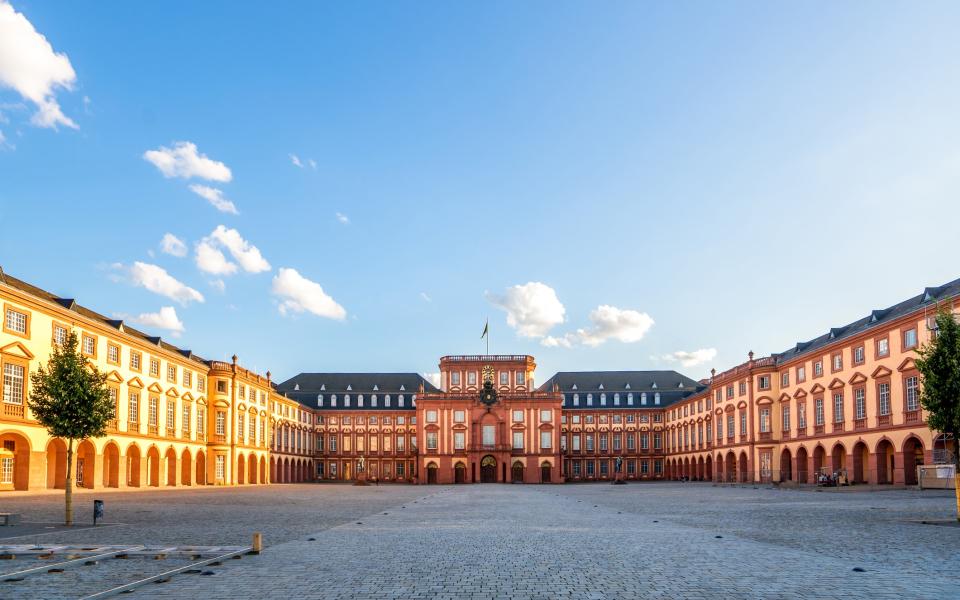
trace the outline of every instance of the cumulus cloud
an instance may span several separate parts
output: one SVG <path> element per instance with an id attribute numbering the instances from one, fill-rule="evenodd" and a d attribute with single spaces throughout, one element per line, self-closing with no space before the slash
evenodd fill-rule
<path id="1" fill-rule="evenodd" d="M 345 214 L 338 212 L 335 214 L 336 218 L 340 223 L 345 225 L 350 223 L 350 220 Z"/>
<path id="2" fill-rule="evenodd" d="M 38 107 L 30 121 L 36 126 L 56 129 L 60 125 L 76 129 L 78 125 L 63 113 L 55 97 L 56 88 L 72 90 L 76 81 L 76 74 L 66 54 L 55 52 L 46 37 L 38 32 L 27 18 L 21 13 L 16 12 L 6 0 L 0 0 L 0 85 L 11 88 Z"/>
<path id="3" fill-rule="evenodd" d="M 239 264 L 244 271 L 251 273 L 257 273 L 270 270 L 271 266 L 263 257 L 259 249 L 244 239 L 236 229 L 227 228 L 220 224 L 208 238 L 216 242 L 229 251 L 231 255 Z"/>
<path id="4" fill-rule="evenodd" d="M 187 141 L 174 142 L 174 148 L 169 148 L 162 146 L 155 150 L 148 150 L 143 154 L 143 158 L 158 168 L 163 175 L 168 178 L 176 177 L 186 179 L 195 178 L 221 182 L 229 182 L 233 178 L 230 170 L 224 163 L 210 159 L 205 155 L 198 153 L 197 147 L 194 143 Z"/>
<path id="5" fill-rule="evenodd" d="M 225 293 L 225 283 L 223 279 L 218 279 L 207 282 L 212 287 L 221 293 Z"/>
<path id="6" fill-rule="evenodd" d="M 161 240 L 160 245 L 162 252 L 177 257 L 184 257 L 187 253 L 187 246 L 183 241 L 171 233 L 166 233 Z"/>
<path id="7" fill-rule="evenodd" d="M 678 351 L 662 356 L 662 360 L 669 362 L 679 362 L 682 366 L 687 367 L 695 366 L 712 361 L 717 356 L 717 350 L 714 348 L 703 348 L 692 351 Z"/>
<path id="8" fill-rule="evenodd" d="M 438 372 L 433 372 L 431 373 L 423 373 L 422 376 L 433 385 L 438 388 L 440 388 L 441 382 L 441 374 Z"/>
<path id="9" fill-rule="evenodd" d="M 562 347 L 569 348 L 577 344 L 581 344 L 592 347 L 598 346 L 611 339 L 626 343 L 631 343 L 640 341 L 654 324 L 654 320 L 648 314 L 628 309 L 622 309 L 608 305 L 600 305 L 588 315 L 593 326 L 567 333 L 562 336 L 548 336 L 541 340 L 541 344 L 547 347 Z"/>
<path id="10" fill-rule="evenodd" d="M 166 306 L 160 308 L 159 312 L 151 313 L 142 313 L 134 318 L 130 319 L 132 322 L 149 327 L 164 329 L 172 332 L 175 337 L 184 331 L 184 327 L 183 322 L 179 319 L 174 306 Z"/>
<path id="11" fill-rule="evenodd" d="M 289 157 L 293 165 L 299 168 L 303 168 L 303 165 L 301 161 L 297 155 L 290 153 Z"/>
<path id="12" fill-rule="evenodd" d="M 136 261 L 129 268 L 119 264 L 114 267 L 122 270 L 131 284 L 144 288 L 152 292 L 169 298 L 185 306 L 194 301 L 204 303 L 204 298 L 201 293 L 179 281 L 168 273 L 163 268 L 153 264 Z"/>
<path id="13" fill-rule="evenodd" d="M 519 335 L 525 337 L 545 337 L 551 328 L 565 321 L 565 309 L 552 288 L 540 282 L 530 282 L 508 288 L 503 295 L 486 294 L 488 301 L 507 312 L 507 324 L 516 330 Z"/>
<path id="14" fill-rule="evenodd" d="M 323 288 L 317 283 L 305 278 L 294 269 L 281 267 L 272 282 L 272 293 L 280 298 L 279 312 L 285 316 L 291 313 L 298 313 L 309 312 L 318 316 L 342 321 L 346 316 L 346 310 L 330 296 L 324 292 Z"/>
<path id="15" fill-rule="evenodd" d="M 234 274 L 238 269 L 237 265 L 229 261 L 220 249 L 216 247 L 212 241 L 205 238 L 197 243 L 195 250 L 195 263 L 200 270 L 209 274 L 222 276 Z"/>
<path id="16" fill-rule="evenodd" d="M 204 185 L 198 184 L 190 184 L 189 189 L 206 200 L 219 211 L 236 215 L 239 214 L 233 202 L 225 198 L 222 191 L 219 189 Z"/>

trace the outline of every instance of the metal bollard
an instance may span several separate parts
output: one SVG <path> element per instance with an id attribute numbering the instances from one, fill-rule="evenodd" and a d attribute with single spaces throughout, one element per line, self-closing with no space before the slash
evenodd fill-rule
<path id="1" fill-rule="evenodd" d="M 101 500 L 94 500 L 94 525 L 97 525 L 97 520 L 103 518 L 104 514 L 104 502 Z"/>
<path id="2" fill-rule="evenodd" d="M 256 532 L 253 534 L 252 547 L 251 552 L 255 554 L 260 554 L 262 550 L 262 535 L 260 532 Z"/>

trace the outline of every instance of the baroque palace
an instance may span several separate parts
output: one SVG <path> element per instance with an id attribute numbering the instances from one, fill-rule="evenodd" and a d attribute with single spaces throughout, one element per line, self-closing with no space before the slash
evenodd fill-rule
<path id="1" fill-rule="evenodd" d="M 532 355 L 446 356 L 440 359 L 440 388 L 415 373 L 303 373 L 281 383 L 241 367 L 235 355 L 230 362 L 209 360 L 0 271 L 2 400 L 0 415 L 0 490 L 37 490 L 64 486 L 67 445 L 38 426 L 28 409 L 29 376 L 71 329 L 79 335 L 81 351 L 107 376 L 117 411 L 105 437 L 81 441 L 76 454 L 76 485 L 87 488 L 170 487 L 364 479 L 377 482 L 456 483 L 690 479 L 735 482 L 815 483 L 819 475 L 839 473 L 851 483 L 916 484 L 917 466 L 948 462 L 948 442 L 927 427 L 918 399 L 919 376 L 913 364 L 916 348 L 936 334 L 933 318 L 939 306 L 960 313 L 960 280 L 935 288 L 774 355 L 755 358 L 698 382 L 673 371 L 561 371 L 537 387 Z"/>

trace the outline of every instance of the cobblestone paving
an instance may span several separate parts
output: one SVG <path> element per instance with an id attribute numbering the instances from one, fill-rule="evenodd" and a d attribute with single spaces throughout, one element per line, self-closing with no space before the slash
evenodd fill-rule
<path id="1" fill-rule="evenodd" d="M 230 561 L 207 576 L 185 575 L 138 590 L 135 596 L 150 598 L 202 597 L 211 600 L 243 597 L 352 598 L 812 598 L 816 597 L 953 598 L 960 587 L 960 528 L 923 525 L 910 520 L 950 518 L 954 502 L 949 492 L 894 491 L 859 493 L 794 491 L 667 483 L 619 486 L 600 484 L 554 486 L 484 485 L 440 487 L 399 486 L 362 488 L 332 485 L 274 486 L 266 489 L 216 490 L 117 494 L 107 499 L 110 515 L 129 524 L 96 532 L 107 539 L 90 540 L 90 530 L 46 536 L 66 542 L 138 543 L 157 536 L 167 543 L 248 543 L 250 530 L 263 530 L 269 544 L 262 556 Z M 25 519 L 40 513 L 58 518 L 61 496 L 22 498 Z M 47 597 L 72 597 L 67 589 L 59 596 L 49 586 L 43 590 Z"/>
<path id="2" fill-rule="evenodd" d="M 503 485 L 417 488 L 425 496 L 325 531 L 270 548 L 257 560 L 203 579 L 184 577 L 137 594 L 144 597 L 167 598 L 185 597 L 234 598 L 260 589 L 266 595 L 305 598 L 726 598 L 811 598 L 815 597 L 954 598 L 960 586 L 960 562 L 955 551 L 960 543 L 960 529 L 910 523 L 907 518 L 949 518 L 953 500 L 947 494 L 898 491 L 862 494 L 796 492 L 714 487 L 707 485 L 656 484 L 652 485 L 508 486 Z"/>

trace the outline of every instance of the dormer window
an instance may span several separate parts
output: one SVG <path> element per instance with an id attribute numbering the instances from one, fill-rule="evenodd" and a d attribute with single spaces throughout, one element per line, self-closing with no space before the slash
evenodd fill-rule
<path id="1" fill-rule="evenodd" d="M 322 407 L 323 405 L 323 394 L 318 394 L 317 399 L 318 407 Z"/>
<path id="2" fill-rule="evenodd" d="M 575 406 L 579 406 L 580 402 L 580 398 L 579 393 L 574 393 L 573 396 L 573 405 Z"/>
<path id="3" fill-rule="evenodd" d="M 325 384 L 322 384 L 320 390 L 322 391 L 326 391 L 325 388 Z"/>
<path id="4" fill-rule="evenodd" d="M 379 391 L 379 389 L 378 385 L 375 384 L 373 387 L 373 391 Z"/>
<path id="5" fill-rule="evenodd" d="M 587 406 L 592 406 L 593 402 L 593 397 L 592 393 L 588 393 L 587 396 Z"/>
<path id="6" fill-rule="evenodd" d="M 399 389 L 401 390 L 399 391 L 405 391 L 405 387 L 402 383 Z"/>
<path id="7" fill-rule="evenodd" d="M 299 391 L 300 389 L 298 382 L 294 387 L 294 391 Z"/>
<path id="8" fill-rule="evenodd" d="M 657 389 L 658 387 L 656 382 L 653 382 L 651 386 L 652 389 Z"/>
<path id="9" fill-rule="evenodd" d="M 571 388 L 571 390 L 578 390 L 578 388 L 577 384 L 573 384 Z"/>
<path id="10" fill-rule="evenodd" d="M 348 384 L 347 388 L 345 388 L 349 391 L 352 391 L 352 385 Z"/>
<path id="11" fill-rule="evenodd" d="M 631 388 L 630 384 L 628 383 L 626 383 L 624 387 L 625 390 L 630 390 Z"/>
<path id="12" fill-rule="evenodd" d="M 684 385 L 682 381 L 678 383 L 678 387 L 679 389 L 683 389 L 684 387 Z"/>
<path id="13" fill-rule="evenodd" d="M 603 390 L 604 388 L 603 384 L 602 383 L 600 384 L 598 389 Z"/>
<path id="14" fill-rule="evenodd" d="M 661 397 L 659 392 L 656 392 L 654 395 L 654 403 L 655 405 L 659 405 L 660 403 Z"/>

